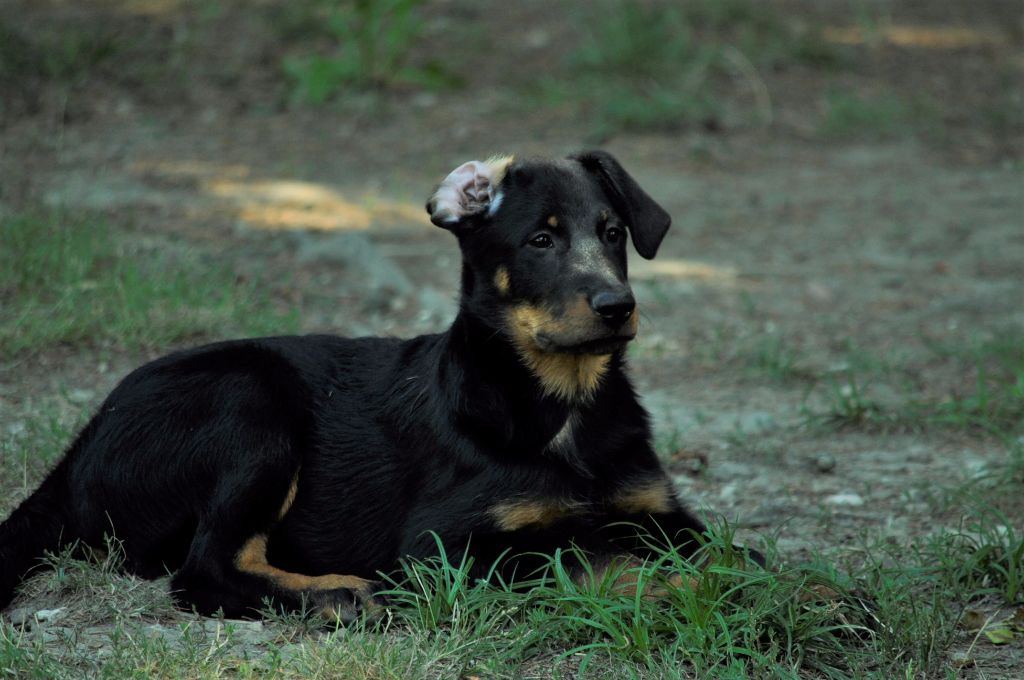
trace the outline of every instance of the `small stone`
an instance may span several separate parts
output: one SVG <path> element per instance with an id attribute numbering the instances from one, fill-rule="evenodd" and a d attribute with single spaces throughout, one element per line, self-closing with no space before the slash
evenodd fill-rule
<path id="1" fill-rule="evenodd" d="M 836 460 L 834 456 L 828 453 L 820 453 L 815 457 L 814 464 L 818 472 L 823 473 L 828 473 L 833 472 L 836 466 Z"/>
<path id="2" fill-rule="evenodd" d="M 418 108 L 430 108 L 438 104 L 439 99 L 436 94 L 429 92 L 420 92 L 413 97 L 412 104 Z"/>
<path id="3" fill-rule="evenodd" d="M 42 634 L 42 640 L 46 643 L 52 643 L 63 642 L 69 639 L 73 634 L 72 628 L 62 627 L 57 628 L 49 629 L 45 629 Z"/>
<path id="4" fill-rule="evenodd" d="M 47 623 L 52 622 L 60 618 L 65 610 L 65 608 L 61 607 L 60 608 L 50 609 L 44 609 L 36 611 L 34 617 L 36 621 Z"/>
<path id="5" fill-rule="evenodd" d="M 675 487 L 692 487 L 696 481 L 688 474 L 677 474 L 672 476 L 672 480 Z"/>
<path id="6" fill-rule="evenodd" d="M 950 661 L 953 666 L 961 668 L 972 666 L 974 662 L 973 658 L 966 652 L 962 651 L 955 651 L 950 654 Z"/>
<path id="7" fill-rule="evenodd" d="M 7 613 L 7 618 L 12 626 L 30 628 L 33 621 L 33 611 L 29 608 L 20 607 L 13 609 Z"/>
<path id="8" fill-rule="evenodd" d="M 67 393 L 68 400 L 75 404 L 83 404 L 93 400 L 96 391 L 87 389 L 73 389 Z"/>
<path id="9" fill-rule="evenodd" d="M 825 502 L 833 505 L 844 506 L 860 506 L 864 505 L 864 498 L 858 494 L 850 492 L 846 493 L 842 493 L 834 494 L 826 498 Z"/>

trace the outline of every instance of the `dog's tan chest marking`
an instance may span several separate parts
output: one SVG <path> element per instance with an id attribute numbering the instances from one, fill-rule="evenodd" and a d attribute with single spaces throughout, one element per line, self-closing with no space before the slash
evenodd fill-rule
<path id="1" fill-rule="evenodd" d="M 545 393 L 567 400 L 588 399 L 597 388 L 608 367 L 611 355 L 589 355 L 542 351 L 536 346 L 534 335 L 540 328 L 556 331 L 567 329 L 568 324 L 541 307 L 521 303 L 511 308 L 508 313 L 508 324 L 516 349 L 527 368 L 538 378 Z"/>
<path id="2" fill-rule="evenodd" d="M 530 526 L 543 527 L 553 524 L 562 518 L 582 514 L 586 507 L 581 503 L 567 499 L 547 498 L 504 501 L 490 508 L 489 513 L 499 529 L 505 531 L 512 531 Z"/>
<path id="3" fill-rule="evenodd" d="M 597 356 L 591 355 L 577 355 L 542 352 L 535 350 L 526 354 L 525 358 L 530 369 L 539 379 L 546 393 L 568 400 L 587 399 L 596 391 L 607 369 L 610 357 L 606 355 Z"/>
<path id="4" fill-rule="evenodd" d="M 675 497 L 668 479 L 664 478 L 655 478 L 626 485 L 615 494 L 611 503 L 616 509 L 628 513 L 667 513 L 673 510 Z"/>

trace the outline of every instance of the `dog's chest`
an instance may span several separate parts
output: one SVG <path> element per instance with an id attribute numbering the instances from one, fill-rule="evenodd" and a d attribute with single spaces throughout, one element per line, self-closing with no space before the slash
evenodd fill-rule
<path id="1" fill-rule="evenodd" d="M 570 410 L 561 426 L 550 440 L 545 447 L 545 451 L 550 454 L 554 454 L 563 457 L 576 458 L 578 452 L 576 444 L 576 431 L 579 426 L 580 416 L 576 410 Z"/>

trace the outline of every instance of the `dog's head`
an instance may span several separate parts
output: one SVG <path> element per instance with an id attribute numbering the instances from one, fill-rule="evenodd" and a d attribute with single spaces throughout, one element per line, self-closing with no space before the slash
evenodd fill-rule
<path id="1" fill-rule="evenodd" d="M 646 194 L 610 154 L 594 150 L 562 160 L 515 160 L 511 156 L 464 163 L 448 175 L 426 204 L 433 223 L 457 234 L 464 256 L 462 305 L 467 312 L 505 334 L 531 363 L 567 356 L 607 357 L 637 335 L 637 310 L 627 279 L 626 243 L 628 234 L 641 257 L 653 258 L 671 222 L 670 216 Z"/>

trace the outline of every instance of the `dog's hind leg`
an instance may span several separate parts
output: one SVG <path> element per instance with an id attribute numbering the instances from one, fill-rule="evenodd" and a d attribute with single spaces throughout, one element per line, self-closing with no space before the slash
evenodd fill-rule
<path id="1" fill-rule="evenodd" d="M 248 471 L 249 476 L 236 474 L 221 480 L 207 511 L 201 518 L 185 562 L 172 579 L 173 593 L 180 604 L 208 615 L 221 610 L 228 617 L 251 617 L 268 608 L 311 609 L 327 618 L 346 622 L 376 605 L 371 595 L 376 583 L 353 576 L 332 575 L 307 576 L 284 571 L 269 564 L 266 559 L 266 533 L 287 511 L 296 493 L 297 469 L 290 475 L 273 467 L 263 467 Z"/>

